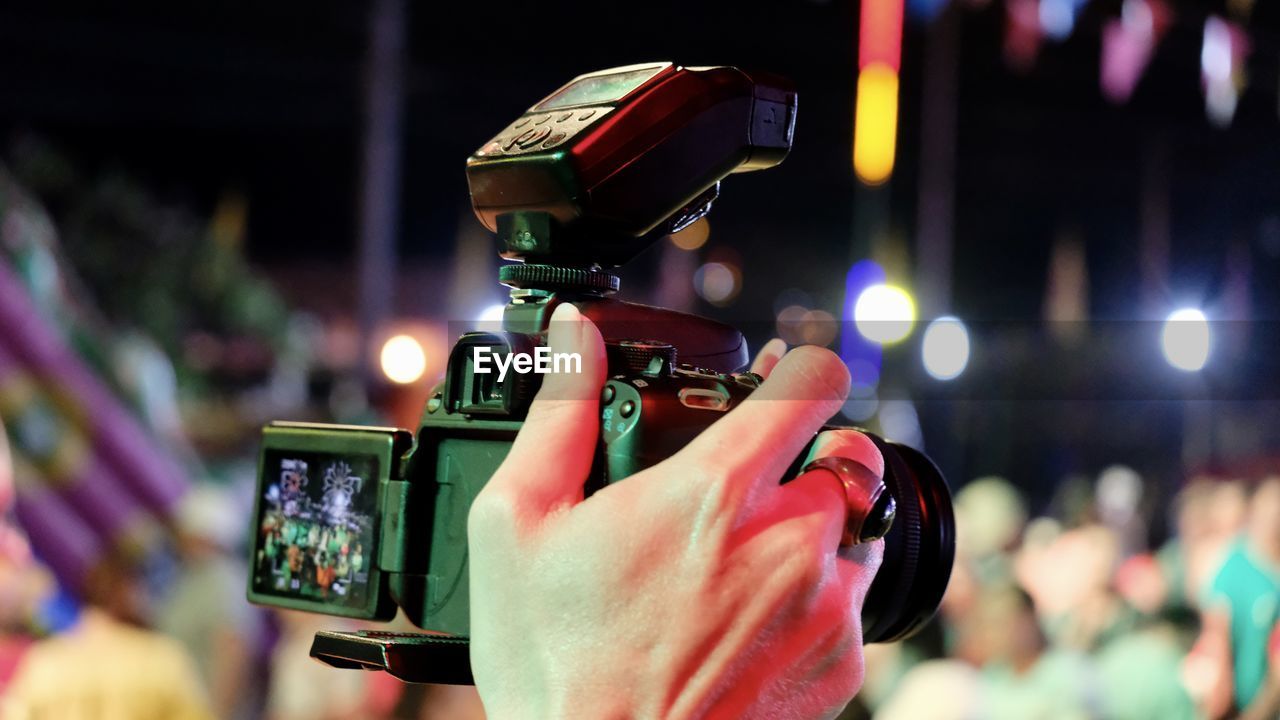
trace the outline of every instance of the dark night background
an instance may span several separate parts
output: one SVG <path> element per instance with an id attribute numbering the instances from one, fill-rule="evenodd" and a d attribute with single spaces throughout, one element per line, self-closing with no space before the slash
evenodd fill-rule
<path id="1" fill-rule="evenodd" d="M 1042 504 L 1060 476 L 1124 460 L 1172 487 L 1181 471 L 1175 448 L 1186 431 L 1176 399 L 1185 389 L 1158 356 L 1113 349 L 1088 355 L 1019 339 L 1040 316 L 1052 239 L 1063 231 L 1079 234 L 1087 250 L 1091 317 L 1102 320 L 1150 320 L 1139 308 L 1139 210 L 1144 152 L 1163 147 L 1169 156 L 1172 255 L 1170 300 L 1212 303 L 1221 290 L 1222 266 L 1232 243 L 1245 245 L 1252 263 L 1252 318 L 1280 316 L 1280 152 L 1277 5 L 1260 1 L 1253 12 L 1250 80 L 1230 129 L 1214 129 L 1205 118 L 1199 71 L 1203 18 L 1222 3 L 1172 2 L 1178 17 L 1127 106 L 1114 106 L 1099 93 L 1099 37 L 1104 19 L 1118 15 L 1119 2 L 1100 0 L 1087 4 L 1070 39 L 1046 43 L 1028 72 L 1010 71 L 1001 55 L 1004 5 L 954 6 L 960 25 L 952 311 L 1000 338 L 977 348 L 969 376 L 946 390 L 919 388 L 921 421 L 930 452 L 956 477 L 1008 473 Z M 166 198 L 207 213 L 228 187 L 249 198 L 248 255 L 268 271 L 301 263 L 344 266 L 355 252 L 368 8 L 338 1 L 216 4 L 120 3 L 100 7 L 7 3 L 0 7 L 0 138 L 31 130 L 60 145 L 88 168 L 124 167 Z M 801 95 L 795 148 L 776 170 L 728 179 L 712 217 L 712 246 L 731 245 L 743 257 L 744 293 L 730 309 L 700 307 L 700 312 L 735 322 L 772 322 L 776 293 L 801 286 L 837 314 L 848 261 L 868 251 L 853 240 L 855 182 L 850 163 L 858 19 L 854 3 L 838 1 L 582 3 L 415 3 L 410 7 L 399 255 L 406 267 L 443 265 L 452 253 L 460 222 L 471 222 L 462 161 L 511 118 L 577 73 L 660 58 L 684 64 L 738 64 L 791 76 Z M 923 24 L 908 18 L 904 42 L 897 165 L 889 192 L 893 233 L 911 238 L 916 216 Z M 1274 399 L 1273 332 L 1256 332 L 1246 363 L 1220 380 L 1229 399 Z M 643 257 L 623 280 L 643 285 L 655 267 Z M 1111 372 L 1116 354 L 1136 361 L 1135 367 Z M 1167 382 L 1168 389 L 1127 391 L 1137 384 Z M 1019 392 L 1023 376 L 1035 376 L 1029 395 Z M 903 371 L 905 384 L 920 383 L 920 372 Z M 1263 402 L 1245 409 L 1267 418 Z"/>

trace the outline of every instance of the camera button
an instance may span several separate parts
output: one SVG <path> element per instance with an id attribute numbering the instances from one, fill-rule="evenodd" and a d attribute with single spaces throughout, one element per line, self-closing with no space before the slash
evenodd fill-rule
<path id="1" fill-rule="evenodd" d="M 612 385 L 606 385 L 602 391 L 601 402 L 606 405 L 611 403 L 615 399 L 616 391 Z"/>
<path id="2" fill-rule="evenodd" d="M 634 412 L 636 408 L 635 403 L 630 400 L 626 400 L 621 406 L 619 410 L 620 417 L 626 418 L 630 417 Z"/>
<path id="3" fill-rule="evenodd" d="M 548 137 L 551 133 L 549 128 L 544 126 L 528 131 L 517 139 L 517 143 L 521 149 L 526 149 L 536 144 Z"/>
<path id="4" fill-rule="evenodd" d="M 677 395 L 681 403 L 687 407 L 706 410 L 727 411 L 729 404 L 728 397 L 722 392 L 717 390 L 701 388 L 682 388 Z"/>

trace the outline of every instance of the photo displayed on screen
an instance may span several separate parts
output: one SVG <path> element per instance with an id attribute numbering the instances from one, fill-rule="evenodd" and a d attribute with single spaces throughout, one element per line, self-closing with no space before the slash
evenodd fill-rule
<path id="1" fill-rule="evenodd" d="M 373 455 L 268 450 L 265 457 L 255 549 L 254 590 L 259 593 L 355 608 L 365 607 L 369 599 L 378 477 L 378 457 Z"/>

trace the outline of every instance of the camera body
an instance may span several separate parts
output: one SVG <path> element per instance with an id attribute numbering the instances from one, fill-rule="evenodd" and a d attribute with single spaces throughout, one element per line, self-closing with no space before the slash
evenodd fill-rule
<path id="1" fill-rule="evenodd" d="M 469 633 L 466 539 L 466 522 L 471 503 L 502 462 L 523 421 L 535 388 L 513 388 L 511 383 L 533 385 L 538 375 L 509 373 L 505 382 L 495 388 L 491 376 L 475 373 L 467 356 L 478 347 L 492 348 L 492 352 L 515 354 L 533 350 L 546 336 L 515 333 L 473 333 L 463 337 L 452 352 L 444 386 L 432 394 L 423 413 L 416 448 L 406 468 L 407 482 L 423 495 L 409 495 L 410 516 L 432 518 L 428 552 L 411 574 L 392 579 L 391 590 L 413 624 L 434 631 L 463 636 Z M 648 342 L 610 341 L 608 378 L 601 396 L 598 457 L 583 489 L 587 495 L 655 464 L 675 453 L 709 424 L 742 401 L 759 380 L 750 373 L 731 374 L 672 364 L 677 351 L 673 346 Z M 639 369 L 629 360 L 642 358 L 645 351 L 654 351 Z M 487 408 L 472 400 L 486 396 L 492 398 Z M 421 546 L 403 533 L 396 540 Z"/>
<path id="2" fill-rule="evenodd" d="M 605 271 L 707 213 L 725 175 L 777 165 L 791 145 L 796 95 L 784 81 L 727 67 L 684 68 L 656 62 L 582 75 L 537 104 L 467 160 L 468 179 L 477 217 L 499 237 L 503 257 L 527 262 L 501 267 L 499 280 L 512 289 L 500 331 L 462 334 L 450 353 L 444 380 L 428 398 L 416 430 L 276 422 L 264 428 L 248 594 L 257 603 L 363 619 L 389 620 L 398 608 L 425 633 L 321 632 L 311 654 L 334 666 L 385 670 L 408 681 L 470 683 L 466 638 L 469 633 L 467 521 L 472 502 L 506 457 L 541 382 L 538 372 L 491 372 L 485 358 L 546 358 L 546 335 L 554 307 L 569 301 L 597 325 L 606 340 L 608 379 L 601 392 L 598 451 L 584 489 L 587 495 L 664 460 L 749 396 L 762 379 L 745 370 L 749 357 L 742 333 L 727 325 L 697 316 L 611 299 L 619 279 Z M 939 473 L 921 453 L 871 436 L 886 458 L 885 482 L 899 505 L 898 519 L 886 538 L 884 567 L 869 592 L 863 618 L 867 641 L 896 639 L 914 631 L 936 610 L 950 570 L 954 541 L 949 495 Z"/>

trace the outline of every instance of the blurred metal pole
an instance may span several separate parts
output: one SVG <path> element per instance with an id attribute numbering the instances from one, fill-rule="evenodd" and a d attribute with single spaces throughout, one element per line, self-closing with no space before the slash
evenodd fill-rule
<path id="1" fill-rule="evenodd" d="M 920 171 L 917 226 L 916 292 L 922 317 L 941 315 L 950 311 L 953 256 L 959 43 L 961 7 L 948 6 L 927 30 L 924 51 L 923 85 L 921 105 Z"/>
<path id="2" fill-rule="evenodd" d="M 365 82 L 365 120 L 361 179 L 358 271 L 359 293 L 358 319 L 361 343 L 361 370 L 366 382 L 376 378 L 374 334 L 391 313 L 395 289 L 395 263 L 400 196 L 403 95 L 402 82 L 405 48 L 406 0 L 375 0 L 370 16 L 369 41 Z"/>

